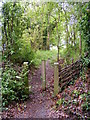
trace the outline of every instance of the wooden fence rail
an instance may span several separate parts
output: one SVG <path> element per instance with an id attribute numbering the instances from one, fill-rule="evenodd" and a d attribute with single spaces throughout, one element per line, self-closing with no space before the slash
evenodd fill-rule
<path id="1" fill-rule="evenodd" d="M 69 65 L 62 69 L 59 69 L 59 81 L 60 91 L 64 90 L 62 89 L 64 88 L 72 81 L 77 77 L 79 77 L 81 68 L 81 61 L 79 60 L 77 61 L 76 62 L 71 64 L 72 65 Z"/>

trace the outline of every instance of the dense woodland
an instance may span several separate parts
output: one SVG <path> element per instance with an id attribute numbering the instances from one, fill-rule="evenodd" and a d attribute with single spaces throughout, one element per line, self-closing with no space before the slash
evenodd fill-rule
<path id="1" fill-rule="evenodd" d="M 2 106 L 5 107 L 9 105 L 9 104 L 13 104 L 13 101 L 20 102 L 18 101 L 23 101 L 27 100 L 29 96 L 27 84 L 28 74 L 28 70 L 37 69 L 38 69 L 40 65 L 42 60 L 50 60 L 50 65 L 53 66 L 54 62 L 59 62 L 61 58 L 62 60 L 63 58 L 64 62 L 62 66 L 61 65 L 62 68 L 78 60 L 82 60 L 82 69 L 80 74 L 81 78 L 85 79 L 85 75 L 87 70 L 90 65 L 90 2 L 85 3 L 77 2 L 43 2 L 30 2 L 32 3 L 27 2 L 23 3 L 22 1 L 18 2 L 7 2 L 3 3 L 2 8 L 2 63 Z M 87 99 L 84 107 L 86 112 L 90 110 L 88 101 L 88 97 L 90 94 L 88 90 L 86 94 L 84 94 Z M 57 104 L 61 106 L 61 97 L 57 103 Z M 28 67 L 23 65 L 24 62 L 28 62 Z M 30 94 L 32 94 L 32 91 L 30 91 Z M 31 86 L 30 84 L 29 87 Z"/>

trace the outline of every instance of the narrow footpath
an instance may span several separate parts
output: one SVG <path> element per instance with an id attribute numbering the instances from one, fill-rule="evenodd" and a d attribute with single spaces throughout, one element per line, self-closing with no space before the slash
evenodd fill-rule
<path id="1" fill-rule="evenodd" d="M 13 106 L 14 105 L 11 105 L 9 106 L 7 111 L 5 112 L 3 112 L 3 118 L 57 118 L 57 114 L 56 114 L 54 109 L 51 107 L 53 107 L 55 103 L 55 99 L 54 101 L 52 97 L 53 95 L 53 90 L 54 74 L 54 70 L 52 66 L 50 65 L 49 60 L 46 63 L 46 91 L 42 91 L 42 87 L 41 72 L 41 65 L 38 69 L 34 70 L 33 75 L 31 70 L 29 73 L 29 85 L 30 83 L 32 93 L 29 95 L 29 99 L 23 103 L 18 104 L 18 103 Z"/>

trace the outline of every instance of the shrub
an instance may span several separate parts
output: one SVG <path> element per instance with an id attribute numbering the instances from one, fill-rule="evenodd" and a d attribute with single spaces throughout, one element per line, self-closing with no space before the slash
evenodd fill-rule
<path id="1" fill-rule="evenodd" d="M 18 72 L 17 72 L 13 69 L 12 65 L 8 65 L 4 67 L 6 68 L 5 69 L 3 73 L 2 80 L 2 105 L 5 106 L 9 104 L 7 103 L 10 103 L 12 101 L 17 101 L 26 99 L 28 96 L 25 91 L 26 91 L 25 84 L 22 76 L 19 75 Z"/>
<path id="2" fill-rule="evenodd" d="M 34 52 L 30 46 L 30 44 L 28 42 L 26 42 L 23 39 L 20 39 L 17 43 L 16 47 L 15 46 L 13 47 L 15 49 L 13 50 L 14 51 L 13 54 L 11 55 L 11 58 L 10 58 L 13 63 L 19 63 L 21 64 L 25 61 L 29 62 L 31 64 L 31 61 L 34 59 Z M 16 47 L 18 47 L 16 48 Z"/>

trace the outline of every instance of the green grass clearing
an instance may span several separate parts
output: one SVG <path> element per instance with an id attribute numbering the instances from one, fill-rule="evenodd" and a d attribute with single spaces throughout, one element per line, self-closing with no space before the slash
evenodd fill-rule
<path id="1" fill-rule="evenodd" d="M 46 60 L 50 59 L 51 64 L 53 64 L 57 59 L 57 51 L 56 50 L 52 50 L 48 51 L 49 50 L 45 51 L 38 50 L 35 55 L 35 58 L 33 62 L 34 62 L 35 67 L 39 67 L 39 65 L 40 65 L 42 60 Z"/>

